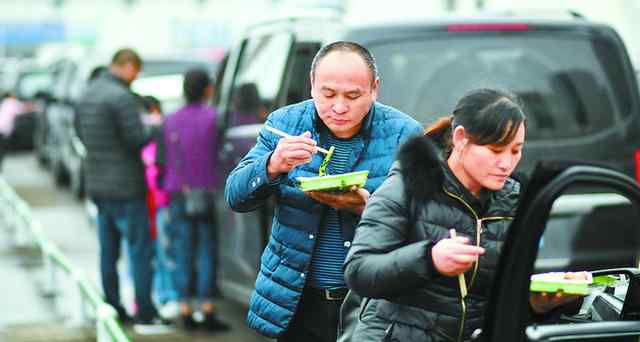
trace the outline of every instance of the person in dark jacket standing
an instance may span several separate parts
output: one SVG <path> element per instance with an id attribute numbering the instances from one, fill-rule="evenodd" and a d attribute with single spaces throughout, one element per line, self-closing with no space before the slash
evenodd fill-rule
<path id="1" fill-rule="evenodd" d="M 141 150 L 149 138 L 144 132 L 136 98 L 129 88 L 130 83 L 135 80 L 142 67 L 142 60 L 133 49 L 121 49 L 115 53 L 108 71 L 103 73 L 87 85 L 78 107 L 79 111 L 77 122 L 80 137 L 87 150 L 85 162 L 85 177 L 88 196 L 94 201 L 98 209 L 98 232 L 100 251 L 100 267 L 103 289 L 106 301 L 116 309 L 121 320 L 127 323 L 130 319 L 120 299 L 117 264 L 120 254 L 121 238 L 126 240 L 131 258 L 137 310 L 135 314 L 135 322 L 143 324 L 152 323 L 157 316 L 157 311 L 151 299 L 153 244 L 150 234 L 145 202 L 146 190 L 143 164 L 140 156 Z"/>
<path id="2" fill-rule="evenodd" d="M 339 308 L 347 292 L 342 271 L 342 263 L 351 244 L 355 227 L 371 192 L 376 190 L 387 174 L 398 146 L 411 136 L 419 134 L 422 128 L 415 120 L 393 108 L 376 102 L 379 80 L 374 58 L 364 47 L 352 42 L 335 42 L 321 48 L 313 60 L 310 74 L 312 99 L 279 109 L 269 115 L 266 124 L 291 135 L 283 138 L 265 129 L 261 130 L 256 144 L 240 162 L 227 179 L 225 198 L 232 209 L 240 212 L 254 210 L 274 195 L 276 205 L 269 242 L 262 256 L 261 265 L 247 318 L 248 324 L 262 334 L 283 341 L 336 341 Z M 324 156 L 316 153 L 318 146 L 336 148 L 328 167 L 329 175 L 369 169 L 369 177 L 363 189 L 341 192 L 322 192 L 304 193 L 294 186 L 297 176 L 316 176 Z"/>
<path id="3" fill-rule="evenodd" d="M 504 238 L 515 213 L 520 193 L 520 183 L 510 176 L 520 160 L 525 139 L 526 117 L 516 98 L 508 93 L 489 89 L 479 89 L 466 94 L 458 103 L 452 115 L 441 119 L 425 131 L 427 135 L 410 140 L 401 147 L 398 160 L 389 176 L 368 203 L 344 266 L 346 282 L 353 291 L 369 298 L 362 307 L 352 341 L 467 341 L 482 325 L 483 313 Z M 552 309 L 539 295 L 532 306 L 536 312 Z"/>

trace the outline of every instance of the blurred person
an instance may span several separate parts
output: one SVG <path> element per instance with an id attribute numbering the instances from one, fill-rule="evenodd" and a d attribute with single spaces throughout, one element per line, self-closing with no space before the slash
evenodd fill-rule
<path id="1" fill-rule="evenodd" d="M 353 291 L 370 299 L 362 309 L 352 341 L 468 341 L 477 329 L 482 327 L 483 313 L 492 284 L 502 244 L 516 211 L 520 193 L 520 183 L 510 176 L 520 161 L 525 140 L 526 118 L 521 106 L 514 96 L 497 90 L 479 89 L 468 93 L 459 100 L 451 116 L 443 118 L 427 129 L 425 135 L 411 140 L 400 148 L 399 163 L 395 164 L 389 176 L 370 200 L 362 216 L 344 267 L 347 283 Z M 538 314 L 575 299 L 572 295 L 555 301 L 552 296 L 531 295 L 531 307 Z M 463 287 L 458 276 L 463 274 L 465 282 Z M 431 141 L 436 142 L 442 149 L 437 149 Z M 444 151 L 444 161 L 440 156 L 440 151 Z"/>
<path id="2" fill-rule="evenodd" d="M 164 162 L 163 190 L 170 192 L 170 219 L 172 247 L 176 254 L 175 284 L 177 289 L 180 308 L 180 321 L 186 330 L 201 328 L 210 331 L 227 331 L 230 327 L 219 319 L 213 301 L 217 291 L 217 226 L 211 193 L 218 189 L 220 180 L 217 157 L 218 145 L 216 121 L 217 110 L 206 103 L 212 97 L 214 89 L 213 83 L 205 69 L 191 69 L 185 73 L 183 88 L 186 105 L 166 118 L 163 130 L 163 147 L 158 151 L 165 154 L 157 157 Z M 187 209 L 189 193 L 197 190 L 204 191 L 209 200 L 207 210 L 201 218 L 189 217 Z M 199 302 L 199 307 L 204 315 L 204 320 L 198 323 L 194 320 L 192 300 Z M 195 286 L 195 299 L 191 294 L 191 285 Z"/>
<path id="3" fill-rule="evenodd" d="M 251 81 L 250 83 L 244 83 L 236 88 L 233 94 L 232 107 L 233 105 L 233 113 L 231 116 L 233 122 L 229 123 L 233 126 L 254 124 L 264 122 L 266 118 L 266 107 L 262 102 L 257 85 Z"/>
<path id="4" fill-rule="evenodd" d="M 95 67 L 91 70 L 87 81 L 89 82 L 94 80 L 101 76 L 105 73 L 109 71 L 109 69 L 108 67 L 103 65 L 100 65 Z"/>
<path id="5" fill-rule="evenodd" d="M 100 250 L 100 267 L 103 289 L 106 301 L 116 309 L 121 320 L 126 323 L 132 321 L 121 302 L 117 262 L 120 256 L 121 240 L 125 239 L 130 257 L 134 282 L 136 311 L 133 321 L 139 324 L 164 323 L 158 319 L 158 313 L 151 299 L 152 263 L 154 247 L 149 228 L 146 205 L 146 188 L 143 163 L 140 154 L 142 148 L 150 138 L 143 128 L 136 99 L 129 87 L 132 81 L 136 79 L 142 67 L 142 60 L 134 50 L 125 48 L 118 51 L 114 54 L 108 71 L 89 82 L 79 102 L 77 120 L 80 137 L 87 150 L 85 174 L 87 194 L 96 204 L 98 211 L 97 221 Z"/>
<path id="6" fill-rule="evenodd" d="M 153 96 L 147 95 L 141 97 L 141 99 L 145 112 L 142 118 L 142 123 L 148 126 L 155 127 L 162 125 L 163 120 L 163 113 L 161 104 L 159 100 Z"/>
<path id="7" fill-rule="evenodd" d="M 276 205 L 269 242 L 264 251 L 247 318 L 249 326 L 266 336 L 283 341 L 336 341 L 337 335 L 339 310 L 348 290 L 343 276 L 342 265 L 352 240 L 355 228 L 371 192 L 375 191 L 384 179 L 392 163 L 397 148 L 401 142 L 422 131 L 420 124 L 406 114 L 376 101 L 380 82 L 374 58 L 368 50 L 354 42 L 334 42 L 323 47 L 315 56 L 310 71 L 311 91 L 312 99 L 278 109 L 268 116 L 266 124 L 288 133 L 292 137 L 282 138 L 265 129 L 260 132 L 256 144 L 240 162 L 227 178 L 225 198 L 232 209 L 239 212 L 251 211 L 263 205 L 273 195 Z M 369 170 L 369 177 L 363 188 L 340 192 L 302 192 L 293 185 L 297 176 L 315 176 L 324 156 L 316 154 L 318 143 L 325 148 L 334 146 L 335 150 L 328 166 L 328 174 L 338 174 L 358 170 Z"/>
<path id="8" fill-rule="evenodd" d="M 170 196 L 160 186 L 162 170 L 156 159 L 158 144 L 158 140 L 163 138 L 161 129 L 155 129 L 153 139 L 142 149 L 142 159 L 145 166 L 145 177 L 148 190 L 147 199 L 147 204 L 150 223 L 151 233 L 155 238 L 156 243 L 155 266 L 153 285 L 156 303 L 160 305 L 159 310 L 162 317 L 166 319 L 170 319 L 177 315 L 177 292 L 174 282 L 175 260 L 172 248 L 173 244 L 170 238 L 169 210 Z M 160 101 L 152 96 L 142 96 L 141 100 L 146 114 L 142 116 L 144 123 L 146 117 L 154 116 L 153 120 L 149 120 L 144 124 L 158 126 L 162 125 L 162 109 Z"/>
<path id="9" fill-rule="evenodd" d="M 28 111 L 24 103 L 17 98 L 13 93 L 10 92 L 5 94 L 0 105 L 0 170 L 1 170 L 4 157 L 8 150 L 9 140 L 14 130 L 14 126 L 16 117 Z"/>

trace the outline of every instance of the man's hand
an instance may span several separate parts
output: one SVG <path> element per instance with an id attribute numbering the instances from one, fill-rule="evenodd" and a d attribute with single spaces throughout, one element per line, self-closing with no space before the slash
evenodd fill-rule
<path id="1" fill-rule="evenodd" d="M 455 276 L 465 272 L 477 261 L 480 255 L 484 254 L 484 248 L 470 245 L 468 237 L 455 237 L 457 238 L 442 239 L 433 246 L 431 253 L 434 266 L 439 273 L 446 276 Z"/>
<path id="2" fill-rule="evenodd" d="M 583 297 L 584 296 L 578 295 L 566 294 L 560 291 L 554 293 L 540 292 L 531 292 L 530 295 L 529 301 L 533 311 L 539 314 L 542 314 L 550 311 L 557 307 L 573 302 Z"/>
<path id="3" fill-rule="evenodd" d="M 267 171 L 269 179 L 273 180 L 283 173 L 287 173 L 296 166 L 310 162 L 313 155 L 317 150 L 315 141 L 311 139 L 311 133 L 307 131 L 300 136 L 281 138 L 271 156 L 267 166 Z"/>
<path id="4" fill-rule="evenodd" d="M 315 200 L 338 210 L 347 210 L 357 214 L 361 214 L 367 202 L 370 195 L 366 189 L 360 188 L 353 186 L 348 192 L 332 192 L 314 191 L 306 192 L 306 194 Z"/>
<path id="5" fill-rule="evenodd" d="M 529 299 L 530 305 L 534 311 L 539 314 L 545 313 L 550 311 L 557 307 L 573 302 L 583 297 L 584 296 L 563 293 L 562 290 L 554 293 L 540 292 L 531 292 Z M 565 279 L 569 279 L 586 280 L 590 278 L 590 274 L 587 272 L 566 272 L 563 277 Z"/>

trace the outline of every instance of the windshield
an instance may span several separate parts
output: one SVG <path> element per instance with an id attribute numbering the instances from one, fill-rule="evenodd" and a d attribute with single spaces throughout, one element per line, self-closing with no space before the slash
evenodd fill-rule
<path id="1" fill-rule="evenodd" d="M 607 40 L 591 40 L 587 37 L 570 35 L 541 36 L 532 34 L 467 36 L 439 38 L 376 44 L 369 46 L 377 59 L 381 77 L 380 101 L 398 108 L 410 114 L 426 126 L 439 117 L 450 114 L 457 100 L 468 90 L 484 87 L 492 87 L 508 90 L 518 95 L 524 104 L 529 121 L 528 138 L 543 138 L 549 136 L 557 138 L 575 137 L 598 131 L 612 124 L 615 119 L 625 115 L 630 111 L 629 99 L 631 95 L 626 93 L 624 73 L 620 72 L 621 59 L 615 47 Z"/>

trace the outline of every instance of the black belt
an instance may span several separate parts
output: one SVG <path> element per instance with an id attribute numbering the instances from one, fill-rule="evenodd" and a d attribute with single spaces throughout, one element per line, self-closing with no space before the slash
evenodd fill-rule
<path id="1" fill-rule="evenodd" d="M 344 299 L 348 293 L 349 289 L 345 287 L 339 287 L 326 289 L 322 289 L 310 287 L 306 287 L 304 290 L 305 292 L 314 296 L 319 297 L 324 300 L 331 301 L 340 301 Z"/>

